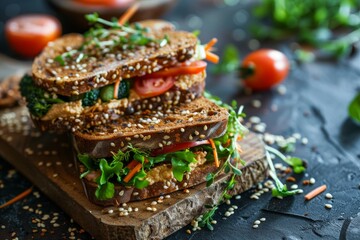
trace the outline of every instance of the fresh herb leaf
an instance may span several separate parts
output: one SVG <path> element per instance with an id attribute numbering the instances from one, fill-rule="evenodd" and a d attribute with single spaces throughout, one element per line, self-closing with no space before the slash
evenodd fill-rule
<path id="1" fill-rule="evenodd" d="M 95 192 L 95 196 L 100 200 L 105 200 L 110 199 L 114 196 L 115 192 L 115 188 L 113 183 L 109 182 L 106 182 L 106 183 L 102 185 L 98 184 L 98 187 Z"/>
<path id="2" fill-rule="evenodd" d="M 306 169 L 305 163 L 302 159 L 295 157 L 287 157 L 281 153 L 281 152 L 276 149 L 269 146 L 267 146 L 265 147 L 267 151 L 272 153 L 274 154 L 286 163 L 292 167 L 294 172 L 298 174 L 304 172 Z"/>
<path id="3" fill-rule="evenodd" d="M 86 167 L 86 171 L 80 175 L 80 178 L 82 178 L 86 176 L 88 174 L 93 170 L 95 170 L 95 167 L 93 161 L 90 157 L 89 155 L 85 154 L 78 154 L 78 156 L 77 156 L 79 161 Z"/>
<path id="4" fill-rule="evenodd" d="M 226 46 L 222 56 L 221 59 L 220 63 L 214 66 L 213 71 L 216 74 L 224 74 L 228 73 L 233 72 L 239 69 L 240 63 L 240 59 L 238 49 L 233 45 L 228 45 Z"/>
<path id="5" fill-rule="evenodd" d="M 276 173 L 272 160 L 268 151 L 266 151 L 266 158 L 268 162 L 270 168 L 269 173 L 271 177 L 275 182 L 276 189 L 275 187 L 272 191 L 272 195 L 275 197 L 283 197 L 292 196 L 298 193 L 299 193 L 300 190 L 298 189 L 289 191 L 287 188 L 287 186 L 282 183 L 277 176 Z"/>
<path id="6" fill-rule="evenodd" d="M 227 109 L 229 113 L 228 123 L 227 128 L 225 134 L 221 137 L 213 139 L 218 152 L 218 156 L 226 159 L 220 169 L 215 173 L 208 174 L 206 178 L 207 183 L 207 187 L 211 185 L 214 181 L 215 177 L 223 173 L 227 173 L 231 172 L 231 175 L 228 181 L 226 181 L 226 186 L 218 200 L 214 205 L 209 207 L 210 209 L 206 211 L 203 215 L 199 220 L 199 226 L 202 227 L 206 226 L 209 230 L 213 230 L 212 221 L 213 217 L 219 206 L 223 201 L 232 197 L 230 192 L 234 187 L 236 183 L 236 177 L 241 175 L 242 173 L 239 166 L 246 164 L 241 158 L 237 146 L 239 137 L 243 137 L 243 136 L 248 130 L 240 123 L 239 118 L 244 117 L 244 115 L 242 111 L 244 107 L 240 107 L 236 112 L 237 105 L 235 101 L 233 102 L 231 106 L 222 102 L 219 98 L 205 92 L 204 96 L 216 104 Z M 208 151 L 208 155 L 211 155 L 211 151 Z"/>
<path id="7" fill-rule="evenodd" d="M 261 20 L 253 27 L 253 33 L 256 38 L 268 38 L 277 40 L 283 38 L 297 36 L 297 41 L 301 43 L 309 44 L 335 57 L 342 57 L 349 53 L 352 43 L 359 41 L 360 36 L 359 19 L 360 9 L 357 0 L 342 0 L 334 1 L 330 0 L 318 1 L 314 1 L 294 0 L 290 1 L 268 0 L 262 0 L 252 13 Z M 341 27 L 352 30 L 351 34 L 337 37 L 335 31 Z"/>
<path id="8" fill-rule="evenodd" d="M 99 181 L 100 185 L 102 185 L 109 181 L 115 174 L 117 177 L 117 181 L 120 182 L 121 180 L 121 175 L 123 168 L 123 163 L 115 160 L 113 160 L 109 165 L 106 159 L 101 159 L 99 163 L 99 167 L 101 171 L 101 175 Z"/>
<path id="9" fill-rule="evenodd" d="M 351 102 L 349 105 L 348 110 L 348 114 L 351 119 L 355 122 L 359 124 L 360 124 L 360 94 L 359 92 Z"/>
<path id="10" fill-rule="evenodd" d="M 285 153 L 290 153 L 295 151 L 295 144 L 293 142 L 289 142 L 287 143 L 286 143 L 280 146 L 280 150 Z"/>
<path id="11" fill-rule="evenodd" d="M 215 178 L 215 177 L 214 173 L 208 173 L 206 177 L 206 186 L 208 187 L 214 182 Z"/>

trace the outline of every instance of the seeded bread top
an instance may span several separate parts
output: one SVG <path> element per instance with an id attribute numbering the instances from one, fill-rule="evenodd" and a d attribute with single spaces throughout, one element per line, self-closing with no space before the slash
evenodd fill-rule
<path id="1" fill-rule="evenodd" d="M 228 116 L 227 110 L 218 106 L 205 98 L 201 97 L 185 105 L 164 112 L 154 111 L 144 114 L 129 116 L 109 116 L 113 119 L 109 119 L 108 124 L 89 128 L 83 128 L 73 134 L 75 146 L 78 152 L 88 154 L 94 157 L 106 157 L 111 156 L 111 152 L 116 152 L 120 149 L 125 150 L 129 143 L 135 147 L 149 150 L 164 147 L 164 146 L 178 143 L 196 141 L 219 137 L 225 132 L 227 124 Z"/>
<path id="2" fill-rule="evenodd" d="M 43 51 L 34 61 L 32 67 L 32 72 L 35 83 L 51 92 L 66 96 L 77 95 L 115 82 L 124 78 L 130 78 L 151 73 L 187 60 L 193 57 L 197 43 L 197 37 L 191 33 L 178 31 L 177 32 L 169 31 L 154 33 L 154 38 L 160 40 L 167 36 L 169 41 L 165 46 L 161 47 L 155 43 L 144 46 L 140 46 L 133 50 L 126 50 L 115 52 L 111 52 L 99 57 L 88 57 L 80 60 L 77 64 L 75 60 L 70 63 L 63 65 L 53 60 L 58 56 L 72 49 L 77 49 L 84 43 L 85 39 L 82 35 L 76 34 L 69 34 L 62 37 L 49 44 Z"/>

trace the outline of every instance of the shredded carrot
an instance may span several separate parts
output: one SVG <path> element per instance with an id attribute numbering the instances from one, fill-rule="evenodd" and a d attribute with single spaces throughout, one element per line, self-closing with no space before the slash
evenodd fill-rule
<path id="1" fill-rule="evenodd" d="M 139 162 L 135 160 L 132 160 L 126 167 L 126 168 L 133 169 Z"/>
<path id="2" fill-rule="evenodd" d="M 30 187 L 30 188 L 26 190 L 10 200 L 0 206 L 0 210 L 1 209 L 10 205 L 22 199 L 31 193 L 33 189 L 33 187 Z"/>
<path id="3" fill-rule="evenodd" d="M 118 23 L 121 25 L 125 24 L 134 14 L 138 9 L 139 7 L 139 3 L 136 3 L 134 4 L 119 18 Z"/>
<path id="4" fill-rule="evenodd" d="M 236 143 L 236 147 L 238 151 L 238 152 L 242 153 L 243 151 L 239 143 L 237 141 Z"/>
<path id="5" fill-rule="evenodd" d="M 307 194 L 305 196 L 305 200 L 310 200 L 315 197 L 322 193 L 323 192 L 327 189 L 327 186 L 325 185 L 323 185 L 313 190 Z"/>
<path id="6" fill-rule="evenodd" d="M 123 180 L 125 183 L 129 182 L 136 173 L 141 170 L 142 164 L 140 163 L 138 163 L 125 177 Z"/>
<path id="7" fill-rule="evenodd" d="M 206 53 L 206 59 L 211 62 L 217 64 L 219 61 L 219 56 L 218 56 L 215 54 L 208 51 Z"/>
<path id="8" fill-rule="evenodd" d="M 217 38 L 214 38 L 210 40 L 205 46 L 205 51 L 209 51 L 217 42 L 218 41 Z"/>
<path id="9" fill-rule="evenodd" d="M 218 167 L 220 166 L 220 162 L 219 161 L 217 152 L 215 144 L 213 140 L 211 139 L 209 139 L 210 144 L 213 150 L 213 151 L 215 166 Z"/>
<path id="10" fill-rule="evenodd" d="M 117 99 L 118 98 L 118 94 L 120 82 L 120 80 L 119 80 L 115 82 L 114 87 L 114 99 Z"/>

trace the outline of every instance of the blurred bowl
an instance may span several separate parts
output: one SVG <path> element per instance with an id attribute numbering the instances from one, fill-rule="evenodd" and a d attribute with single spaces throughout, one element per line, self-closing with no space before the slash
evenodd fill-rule
<path id="1" fill-rule="evenodd" d="M 73 31 L 82 32 L 88 29 L 89 25 L 83 16 L 86 14 L 97 12 L 101 17 L 109 20 L 114 17 L 119 17 L 135 2 L 139 2 L 140 6 L 138 10 L 130 20 L 131 22 L 138 21 L 146 19 L 151 19 L 158 18 L 172 7 L 176 2 L 176 0 L 126 0 L 124 4 L 121 4 L 113 6 L 90 5 L 81 3 L 74 0 L 48 0 L 49 5 L 57 12 L 61 21 L 64 25 L 64 28 L 68 31 Z"/>

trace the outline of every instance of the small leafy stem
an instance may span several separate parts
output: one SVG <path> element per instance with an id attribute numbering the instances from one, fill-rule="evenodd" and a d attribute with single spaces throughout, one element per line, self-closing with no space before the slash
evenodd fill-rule
<path id="1" fill-rule="evenodd" d="M 140 24 L 128 25 L 129 24 L 120 25 L 116 19 L 110 21 L 100 18 L 97 13 L 84 15 L 88 22 L 95 26 L 84 34 L 85 40 L 83 44 L 77 49 L 73 49 L 55 57 L 54 60 L 63 66 L 66 64 L 67 59 L 74 59 L 77 64 L 84 58 L 89 57 L 88 54 L 92 56 L 98 57 L 98 55 L 106 54 L 106 53 L 118 48 L 121 50 L 131 50 L 138 46 L 144 46 L 152 42 L 156 43 L 161 47 L 163 47 L 171 41 L 166 34 L 163 38 L 157 39 L 147 36 L 143 33 L 148 32 L 148 28 L 141 27 Z M 108 29 L 104 28 L 108 26 Z"/>

